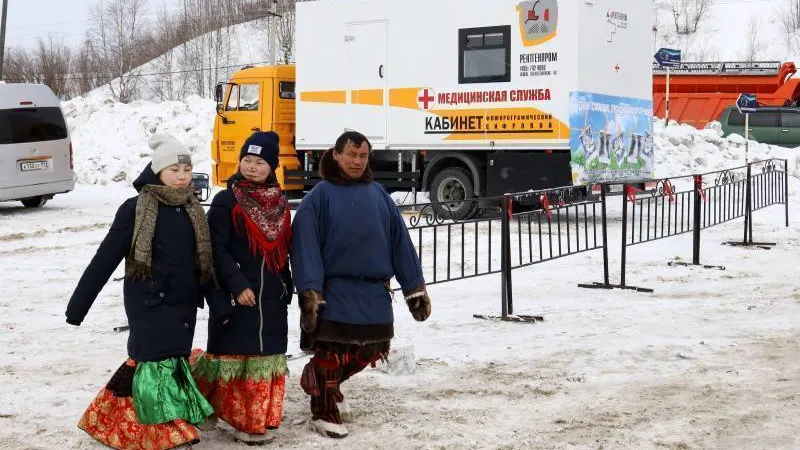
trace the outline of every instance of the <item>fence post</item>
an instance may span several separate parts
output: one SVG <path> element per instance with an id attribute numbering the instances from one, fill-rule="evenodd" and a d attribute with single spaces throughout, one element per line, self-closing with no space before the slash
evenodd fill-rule
<path id="1" fill-rule="evenodd" d="M 743 244 L 746 245 L 752 243 L 752 202 L 752 193 L 751 164 L 748 162 L 746 170 L 745 214 L 744 229 L 744 235 Z"/>
<path id="2" fill-rule="evenodd" d="M 509 280 L 511 276 L 509 252 L 510 254 L 510 231 L 509 233 L 510 222 L 509 217 L 510 213 L 509 196 L 505 195 L 501 203 L 502 207 L 501 216 L 501 300 L 501 315 L 504 320 L 511 312 L 511 302 L 509 288 Z"/>
<path id="3" fill-rule="evenodd" d="M 693 265 L 700 265 L 700 244 L 701 234 L 702 194 L 703 184 L 702 175 L 694 175 L 694 200 L 693 223 L 693 259 L 692 261 Z"/>
<path id="4" fill-rule="evenodd" d="M 506 212 L 506 233 L 503 244 L 506 249 L 505 253 L 506 263 L 506 273 L 505 282 L 507 299 L 506 297 L 508 315 L 513 315 L 513 300 L 512 277 L 511 248 L 511 225 L 513 213 L 513 199 L 511 195 L 507 194 L 505 196 Z"/>
<path id="5" fill-rule="evenodd" d="M 785 226 L 789 228 L 789 181 L 788 158 L 784 162 L 784 193 L 785 215 Z"/>
<path id="6" fill-rule="evenodd" d="M 606 186 L 604 183 L 601 187 L 601 194 L 602 228 L 603 249 L 604 283 L 605 287 L 610 285 L 609 265 L 608 242 L 606 196 Z"/>
<path id="7" fill-rule="evenodd" d="M 626 262 L 627 240 L 627 204 L 630 186 L 627 184 L 623 184 L 622 201 L 622 234 L 621 257 L 621 265 L 620 286 L 625 289 L 626 286 Z"/>

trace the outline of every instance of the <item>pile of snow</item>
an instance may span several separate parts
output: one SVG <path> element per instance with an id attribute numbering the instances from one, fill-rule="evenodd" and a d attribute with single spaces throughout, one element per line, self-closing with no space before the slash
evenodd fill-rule
<path id="1" fill-rule="evenodd" d="M 190 97 L 184 102 L 160 102 L 138 101 L 128 104 L 117 103 L 106 97 L 94 95 L 84 98 L 78 98 L 61 104 L 71 131 L 75 162 L 76 181 L 80 184 L 94 184 L 105 185 L 116 182 L 132 183 L 151 158 L 152 151 L 147 144 L 148 137 L 157 132 L 173 134 L 192 152 L 195 171 L 211 172 L 210 148 L 216 104 L 212 101 L 195 96 Z"/>
<path id="2" fill-rule="evenodd" d="M 724 137 L 718 122 L 712 122 L 706 129 L 700 130 L 688 125 L 679 125 L 673 121 L 666 127 L 663 119 L 659 119 L 654 122 L 655 172 L 656 178 L 671 177 L 716 171 L 745 165 L 745 140 L 742 136 L 734 134 Z M 749 140 L 749 161 L 755 161 L 776 158 L 788 160 L 790 176 L 800 177 L 800 149 L 787 148 L 764 144 Z"/>
<path id="3" fill-rule="evenodd" d="M 150 135 L 157 132 L 172 133 L 192 151 L 195 170 L 210 173 L 211 167 L 210 150 L 215 112 L 215 105 L 213 101 L 194 96 L 188 98 L 186 102 L 161 102 L 137 101 L 130 104 L 119 104 L 102 95 L 93 95 L 62 103 L 71 130 L 75 155 L 75 169 L 78 183 L 104 185 L 115 182 L 131 183 L 149 161 L 152 153 L 146 143 Z M 678 125 L 673 122 L 666 128 L 662 119 L 654 123 L 654 137 L 657 177 L 671 177 L 719 170 L 745 165 L 744 137 L 736 135 L 723 137 L 719 125 L 714 123 L 707 129 L 699 130 L 687 125 Z M 750 160 L 774 158 L 788 159 L 792 176 L 800 177 L 800 150 L 761 144 L 751 141 L 749 145 Z"/>

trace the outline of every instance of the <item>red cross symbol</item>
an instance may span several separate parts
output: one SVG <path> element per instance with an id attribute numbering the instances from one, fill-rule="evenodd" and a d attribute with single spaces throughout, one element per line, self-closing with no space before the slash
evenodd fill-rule
<path id="1" fill-rule="evenodd" d="M 429 109 L 429 105 L 435 101 L 435 97 L 430 93 L 428 88 L 426 88 L 420 92 L 420 96 L 417 98 L 418 102 L 422 104 L 422 108 L 425 110 Z"/>

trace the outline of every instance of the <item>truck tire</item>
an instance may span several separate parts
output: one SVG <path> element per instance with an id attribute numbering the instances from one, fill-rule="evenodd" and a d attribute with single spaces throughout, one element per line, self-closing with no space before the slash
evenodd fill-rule
<path id="1" fill-rule="evenodd" d="M 446 219 L 463 220 L 473 217 L 478 209 L 478 202 L 474 195 L 474 188 L 471 174 L 465 169 L 454 167 L 443 170 L 436 175 L 431 182 L 430 195 L 436 214 Z"/>
<path id="2" fill-rule="evenodd" d="M 35 196 L 37 197 L 32 197 L 21 200 L 22 204 L 27 208 L 38 208 L 43 206 L 48 202 L 48 198 L 44 196 Z"/>

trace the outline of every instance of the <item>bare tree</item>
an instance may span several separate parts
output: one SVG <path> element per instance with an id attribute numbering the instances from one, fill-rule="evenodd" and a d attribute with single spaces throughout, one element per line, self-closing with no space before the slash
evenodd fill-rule
<path id="1" fill-rule="evenodd" d="M 284 64 L 288 64 L 294 60 L 295 26 L 296 21 L 295 8 L 295 0 L 280 0 L 278 10 L 280 17 L 276 19 L 277 25 L 276 31 L 277 33 L 277 49 L 281 52 Z"/>
<path id="2" fill-rule="evenodd" d="M 69 98 L 73 93 L 73 87 L 70 77 L 71 53 L 68 47 L 61 42 L 57 42 L 50 36 L 48 40 L 38 39 L 36 47 L 32 49 L 9 49 L 5 63 L 5 79 L 14 82 L 39 83 L 49 86 L 59 98 Z"/>
<path id="3" fill-rule="evenodd" d="M 743 59 L 746 61 L 755 61 L 761 52 L 762 50 L 762 46 L 759 33 L 760 23 L 758 17 L 753 16 L 749 19 L 746 35 L 746 45 L 744 50 Z"/>
<path id="4" fill-rule="evenodd" d="M 146 0 L 101 0 L 94 8 L 91 15 L 93 24 L 90 32 L 96 59 L 102 66 L 103 72 L 109 77 L 109 86 L 113 97 L 117 100 L 124 103 L 131 101 L 137 92 L 140 79 L 141 70 L 136 67 L 142 62 L 138 58 L 137 45 L 141 39 L 146 4 Z"/>
<path id="5" fill-rule="evenodd" d="M 800 0 L 786 0 L 786 7 L 778 12 L 778 18 L 783 28 L 787 45 L 792 51 L 796 51 L 800 50 L 800 36 L 798 36 L 798 31 L 800 31 Z"/>
<path id="6" fill-rule="evenodd" d="M 21 49 L 10 47 L 6 49 L 4 64 L 4 80 L 17 83 L 28 82 L 32 82 L 35 75 L 35 63 L 30 52 L 25 49 Z"/>
<path id="7" fill-rule="evenodd" d="M 68 47 L 62 42 L 55 42 L 51 36 L 47 42 L 40 38 L 37 44 L 37 48 L 33 51 L 35 68 L 37 75 L 35 81 L 49 86 L 58 97 L 63 98 L 67 98 L 73 94 L 71 90 L 72 86 L 68 77 L 70 71 L 71 53 Z"/>
<path id="8" fill-rule="evenodd" d="M 701 21 L 709 15 L 713 0 L 671 0 L 672 11 L 676 32 L 680 35 L 686 35 L 695 33 Z"/>

